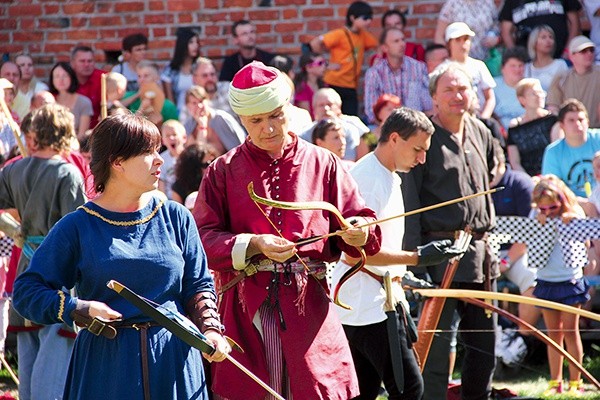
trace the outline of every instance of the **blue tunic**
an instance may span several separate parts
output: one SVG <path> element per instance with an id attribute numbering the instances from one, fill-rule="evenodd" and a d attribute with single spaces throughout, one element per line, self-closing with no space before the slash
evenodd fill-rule
<path id="1" fill-rule="evenodd" d="M 140 322 L 150 320 L 105 284 L 110 280 L 117 280 L 139 294 L 169 309 L 183 312 L 183 306 L 196 293 L 214 290 L 212 279 L 208 271 L 206 257 L 193 219 L 187 208 L 170 201 L 161 206 L 149 221 L 131 226 L 118 226 L 110 224 L 82 209 L 69 214 L 56 224 L 32 258 L 29 268 L 16 279 L 14 290 L 14 307 L 25 317 L 42 324 L 61 322 L 72 323 L 70 316 L 77 302 L 61 289 L 76 287 L 79 298 L 104 302 L 119 313 L 129 322 Z M 64 399 L 113 399 L 142 400 L 143 396 L 140 350 L 140 332 L 131 328 L 121 328 L 114 340 L 82 330 L 77 337 L 66 383 Z M 150 369 L 151 395 L 153 399 L 208 399 L 200 352 L 174 337 L 166 329 L 156 326 L 148 330 L 148 350 Z M 90 202 L 84 206 L 113 221 L 136 221 L 150 216 L 159 205 L 160 200 L 153 198 L 148 205 L 136 212 L 126 213 L 110 212 Z"/>

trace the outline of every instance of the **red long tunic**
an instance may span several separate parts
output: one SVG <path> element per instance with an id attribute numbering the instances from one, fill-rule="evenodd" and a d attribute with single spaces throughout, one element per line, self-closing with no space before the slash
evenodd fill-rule
<path id="1" fill-rule="evenodd" d="M 356 216 L 375 217 L 374 212 L 366 207 L 351 176 L 347 173 L 337 158 L 327 151 L 293 137 L 293 142 L 285 148 L 283 156 L 275 160 L 248 140 L 213 163 L 202 182 L 194 214 L 209 261 L 209 267 L 215 271 L 216 279 L 226 283 L 233 278 L 231 252 L 237 233 L 277 234 L 247 194 L 247 184 L 252 181 L 256 192 L 259 196 L 286 201 L 307 201 L 322 200 L 332 203 L 347 217 Z M 358 385 L 350 352 L 344 332 L 322 283 L 310 277 L 307 284 L 304 315 L 293 302 L 298 298 L 298 288 L 293 278 L 290 286 L 279 285 L 279 300 L 286 326 L 286 330 L 279 329 L 293 397 L 299 399 L 348 399 L 358 395 Z M 263 342 L 252 321 L 260 305 L 266 300 L 272 272 L 260 272 L 243 280 L 243 292 L 240 283 L 224 293 L 219 309 L 228 334 L 246 350 L 244 354 L 233 354 L 239 361 L 268 383 L 268 377 Z M 262 206 L 286 238 L 293 241 L 300 238 L 323 234 L 339 229 L 338 221 L 328 211 L 316 210 L 291 211 Z M 212 364 L 214 392 L 229 399 L 263 399 L 266 392 L 229 362 Z M 338 259 L 342 250 L 356 256 L 357 250 L 347 245 L 338 236 L 298 248 L 299 255 L 316 260 L 333 261 Z M 378 228 L 372 228 L 365 250 L 369 255 L 379 251 L 380 233 Z"/>

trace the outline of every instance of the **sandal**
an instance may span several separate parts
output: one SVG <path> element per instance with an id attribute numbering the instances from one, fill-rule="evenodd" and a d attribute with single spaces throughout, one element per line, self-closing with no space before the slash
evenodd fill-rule
<path id="1" fill-rule="evenodd" d="M 563 383 L 561 379 L 561 381 L 555 380 L 549 380 L 548 384 L 548 388 L 544 391 L 542 395 L 543 397 L 547 397 L 552 396 L 556 394 L 563 393 Z"/>
<path id="2" fill-rule="evenodd" d="M 567 392 L 570 396 L 578 398 L 583 396 L 584 391 L 583 382 L 582 380 L 577 380 L 573 381 L 569 381 L 569 388 Z"/>

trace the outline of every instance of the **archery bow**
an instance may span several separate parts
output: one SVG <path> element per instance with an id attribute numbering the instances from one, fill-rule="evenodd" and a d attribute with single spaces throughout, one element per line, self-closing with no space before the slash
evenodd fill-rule
<path id="1" fill-rule="evenodd" d="M 528 304 L 574 314 L 600 322 L 600 314 L 595 313 L 582 309 L 546 300 L 530 297 L 516 295 L 507 293 L 460 289 L 415 289 L 412 291 L 423 296 L 432 298 L 441 297 L 460 298 L 467 297 L 479 299 L 506 301 L 516 303 Z"/>
<path id="2" fill-rule="evenodd" d="M 481 196 L 494 193 L 505 189 L 502 187 L 497 187 L 492 189 L 487 190 L 457 198 L 424 207 L 392 216 L 376 220 L 360 225 L 353 226 L 357 228 L 363 228 L 389 221 L 395 219 L 414 215 L 453 204 L 468 200 Z M 343 233 L 343 230 L 339 230 L 325 235 L 308 238 L 296 242 L 297 246 L 310 243 Z M 320 204 L 325 202 L 309 202 L 301 204 Z M 332 206 L 330 203 L 324 203 L 330 206 Z M 288 204 L 295 204 L 293 203 L 285 203 Z M 278 201 L 276 204 L 280 204 Z"/>
<path id="3" fill-rule="evenodd" d="M 215 352 L 215 348 L 191 321 L 184 316 L 180 314 L 159 306 L 157 307 L 147 300 L 120 283 L 114 280 L 110 280 L 107 284 L 108 287 L 116 292 L 139 309 L 142 313 L 146 315 L 168 330 L 184 342 L 206 354 L 211 355 Z M 225 357 L 232 363 L 269 393 L 277 400 L 286 400 L 276 392 L 259 378 L 230 355 L 225 353 Z M 238 345 L 229 338 L 225 337 L 233 348 Z"/>
<path id="4" fill-rule="evenodd" d="M 461 297 L 460 300 L 467 302 L 485 309 L 493 311 L 497 313 L 532 332 L 534 335 L 553 349 L 562 355 L 574 366 L 592 383 L 600 390 L 600 382 L 588 371 L 570 354 L 560 345 L 538 329 L 524 320 L 507 311 L 492 304 L 479 299 L 466 297 Z"/>
<path id="5" fill-rule="evenodd" d="M 428 301 L 424 304 L 418 324 L 418 330 L 423 333 L 418 334 L 418 340 L 414 344 L 414 349 L 418 356 L 420 363 L 421 372 L 423 372 L 433 340 L 434 336 L 433 330 L 437 328 L 443 309 L 445 302 L 445 298 L 435 298 Z M 441 288 L 449 288 L 458 267 L 462 255 L 449 260 L 441 283 Z M 466 249 L 471 240 L 470 228 L 465 231 L 460 231 L 456 240 L 456 247 Z"/>
<path id="6" fill-rule="evenodd" d="M 247 187 L 249 196 L 269 221 L 273 225 L 266 213 L 257 205 L 262 204 L 267 206 L 289 210 L 323 210 L 328 211 L 334 215 L 344 230 L 355 227 L 350 222 L 345 219 L 340 211 L 333 205 L 324 201 L 294 202 L 278 201 L 261 197 L 254 192 L 253 182 L 250 182 Z M 360 260 L 345 273 L 343 275 L 334 289 L 333 298 L 334 303 L 339 306 L 346 309 L 352 308 L 339 300 L 339 291 L 342 285 L 354 275 L 359 272 L 366 262 L 366 254 L 362 247 L 356 247 L 360 255 Z M 298 255 L 295 256 L 304 264 Z M 280 230 L 276 230 L 280 236 L 281 236 Z M 337 231 L 339 235 L 344 231 Z M 329 236 L 324 236 L 319 239 Z"/>

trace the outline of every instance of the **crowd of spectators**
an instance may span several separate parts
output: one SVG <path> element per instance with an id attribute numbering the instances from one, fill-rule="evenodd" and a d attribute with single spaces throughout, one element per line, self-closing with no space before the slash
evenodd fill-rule
<path id="1" fill-rule="evenodd" d="M 303 55 L 278 55 L 257 47 L 257 29 L 252 21 L 238 20 L 231 27 L 232 40 L 239 50 L 219 61 L 203 57 L 199 32 L 189 28 L 177 28 L 172 58 L 165 66 L 147 58 L 148 38 L 139 32 L 122 38 L 122 57 L 108 72 L 97 68 L 93 48 L 82 44 L 72 48 L 70 60 L 55 63 L 48 76 L 35 76 L 34 54 L 18 53 L 0 65 L 0 86 L 7 113 L 0 109 L 0 156 L 3 163 L 18 155 L 17 137 L 26 141 L 33 128 L 25 124 L 39 108 L 54 102 L 72 114 L 74 137 L 69 152 L 84 161 L 89 154 L 89 135 L 100 120 L 104 94 L 108 115 L 134 112 L 153 122 L 161 131 L 163 164 L 159 188 L 168 198 L 192 208 L 205 170 L 214 160 L 249 139 L 229 100 L 229 84 L 238 70 L 255 60 L 279 68 L 294 92 L 290 113 L 294 134 L 337 155 L 347 169 L 377 147 L 381 127 L 394 109 L 405 106 L 432 116 L 440 113 L 439 102 L 431 88 L 430 75 L 450 66 L 466 71 L 475 94 L 466 100 L 472 120 L 489 127 L 502 154 L 502 177 L 518 170 L 520 179 L 529 180 L 531 191 L 537 175 L 553 174 L 572 191 L 588 218 L 600 215 L 598 174 L 591 160 L 600 160 L 600 135 L 594 128 L 600 128 L 600 8 L 600 1 L 587 0 L 537 1 L 508 0 L 498 9 L 493 0 L 447 0 L 441 9 L 434 36 L 419 44 L 405 40 L 406 12 L 390 9 L 381 16 L 381 33 L 377 39 L 371 32 L 375 15 L 369 3 L 357 1 L 349 6 L 343 27 L 318 35 L 303 47 Z M 584 8 L 591 28 L 588 36 L 582 35 L 579 14 Z M 589 252 L 591 266 L 600 261 L 595 245 Z M 89 182 L 89 169 L 82 166 L 83 182 Z M 463 104 L 463 91 L 451 94 Z M 95 195 L 92 187 L 86 187 L 87 197 Z M 101 93 L 102 79 L 106 79 L 106 93 Z M 20 133 L 14 126 L 22 124 Z M 558 392 L 558 384 L 550 388 Z"/>

